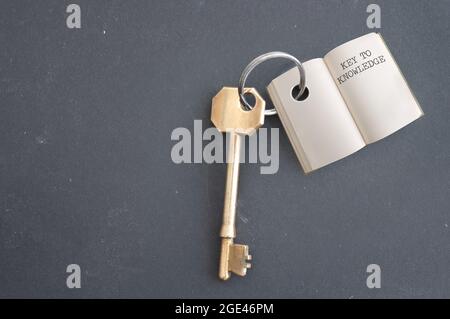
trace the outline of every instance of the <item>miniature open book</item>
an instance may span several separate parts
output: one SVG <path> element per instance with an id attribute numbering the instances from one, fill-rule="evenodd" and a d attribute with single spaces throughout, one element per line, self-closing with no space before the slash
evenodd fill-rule
<path id="1" fill-rule="evenodd" d="M 306 86 L 309 94 L 304 100 L 298 101 L 293 98 L 292 91 L 299 83 L 299 74 L 295 67 L 275 79 L 268 86 L 269 93 L 305 173 L 315 170 L 351 154 L 365 146 L 389 135 L 422 116 L 423 113 L 393 57 L 380 34 L 370 33 L 339 46 L 331 51 L 322 58 L 313 59 L 303 63 L 306 75 Z"/>

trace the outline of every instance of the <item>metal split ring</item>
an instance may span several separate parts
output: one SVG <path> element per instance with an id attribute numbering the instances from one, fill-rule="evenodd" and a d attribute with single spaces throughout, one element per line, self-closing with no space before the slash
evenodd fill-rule
<path id="1" fill-rule="evenodd" d="M 267 53 L 261 55 L 252 60 L 245 68 L 242 73 L 239 80 L 238 91 L 240 98 L 242 104 L 245 109 L 250 110 L 253 108 L 246 99 L 244 95 L 244 89 L 246 81 L 249 75 L 254 68 L 258 65 L 268 60 L 276 58 L 284 58 L 292 61 L 295 63 L 300 75 L 299 88 L 299 92 L 295 99 L 299 99 L 305 90 L 305 72 L 301 62 L 296 58 L 290 54 L 283 52 L 275 51 Z M 275 108 L 270 109 L 266 109 L 264 113 L 266 116 L 278 114 Z"/>

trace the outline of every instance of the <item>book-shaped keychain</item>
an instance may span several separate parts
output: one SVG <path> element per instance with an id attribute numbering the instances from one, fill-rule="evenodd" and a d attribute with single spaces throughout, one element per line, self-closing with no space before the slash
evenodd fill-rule
<path id="1" fill-rule="evenodd" d="M 300 74 L 296 68 L 291 69 L 273 80 L 268 86 L 268 92 L 304 171 L 308 173 L 345 157 L 372 143 L 389 135 L 422 116 L 422 111 L 393 57 L 380 34 L 370 33 L 341 45 L 327 53 L 324 58 L 316 58 L 303 63 L 304 71 L 306 75 L 306 90 L 298 100 L 293 97 L 293 90 L 298 87 Z"/>

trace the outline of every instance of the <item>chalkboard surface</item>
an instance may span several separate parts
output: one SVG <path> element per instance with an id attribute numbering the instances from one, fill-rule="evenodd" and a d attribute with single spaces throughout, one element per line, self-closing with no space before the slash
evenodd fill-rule
<path id="1" fill-rule="evenodd" d="M 376 1 L 381 10 L 381 29 L 368 29 L 368 1 L 98 1 L 76 0 L 81 12 L 80 29 L 69 22 L 68 5 L 76 1 L 46 1 L 1 1 L 0 13 L 0 297 L 166 297 L 295 298 L 450 297 L 450 119 L 448 77 L 450 73 L 449 42 L 450 1 Z M 224 284 L 217 277 L 225 171 L 225 164 L 174 163 L 170 154 L 176 142 L 171 139 L 173 130 L 181 126 L 193 132 L 195 120 L 201 120 L 203 129 L 213 126 L 209 120 L 212 96 L 223 86 L 236 86 L 241 71 L 254 56 L 273 50 L 286 51 L 306 62 L 353 38 L 374 31 L 382 33 L 424 111 L 424 117 L 391 136 L 347 158 L 305 177 L 277 116 L 266 119 L 265 128 L 279 128 L 279 168 L 276 174 L 260 174 L 261 164 L 243 164 L 241 168 L 237 226 L 239 241 L 250 246 L 254 265 L 245 278 L 234 277 Z M 274 61 L 257 68 L 248 81 L 267 97 L 264 86 L 292 65 L 288 62 Z M 367 267 L 373 263 L 381 268 L 381 288 L 367 288 Z M 73 263 L 79 266 L 81 288 L 68 288 L 68 283 Z"/>

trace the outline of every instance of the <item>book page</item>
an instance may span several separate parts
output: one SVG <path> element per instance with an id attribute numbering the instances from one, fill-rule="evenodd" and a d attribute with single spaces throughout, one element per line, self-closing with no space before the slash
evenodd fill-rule
<path id="1" fill-rule="evenodd" d="M 374 142 L 398 130 L 423 115 L 422 111 L 382 37 L 376 33 L 370 33 L 339 46 L 328 53 L 324 58 L 326 64 L 367 144 Z"/>
<path id="2" fill-rule="evenodd" d="M 271 99 L 274 104 L 296 154 L 305 172 L 307 173 L 333 162 L 353 153 L 365 146 L 364 141 L 327 67 L 322 59 L 314 59 L 303 63 L 306 74 L 306 85 L 309 93 L 307 99 L 298 102 L 292 95 L 293 88 L 299 84 L 299 73 L 296 67 L 279 76 L 269 84 L 268 89 Z"/>

